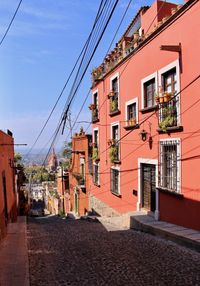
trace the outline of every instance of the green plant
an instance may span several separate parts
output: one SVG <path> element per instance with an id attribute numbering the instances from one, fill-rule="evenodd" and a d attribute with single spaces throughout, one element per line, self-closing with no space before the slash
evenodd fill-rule
<path id="1" fill-rule="evenodd" d="M 116 99 L 112 100 L 111 100 L 110 104 L 110 108 L 111 112 L 116 111 L 118 107 L 118 103 Z"/>
<path id="2" fill-rule="evenodd" d="M 164 132 L 166 132 L 168 127 L 173 126 L 174 122 L 175 122 L 175 118 L 169 115 L 159 123 L 159 128 Z"/>
<path id="3" fill-rule="evenodd" d="M 111 163 L 112 163 L 118 159 L 118 146 L 116 146 L 112 145 L 110 148 L 109 155 Z"/>
<path id="4" fill-rule="evenodd" d="M 92 110 L 92 117 L 95 118 L 98 116 L 98 112 L 96 108 Z"/>
<path id="5" fill-rule="evenodd" d="M 98 161 L 99 159 L 99 155 L 98 148 L 97 147 L 93 147 L 92 159 L 95 161 Z"/>

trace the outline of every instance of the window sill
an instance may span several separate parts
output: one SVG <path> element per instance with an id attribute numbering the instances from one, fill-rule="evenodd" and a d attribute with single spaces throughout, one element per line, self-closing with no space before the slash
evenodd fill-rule
<path id="1" fill-rule="evenodd" d="M 121 161 L 119 160 L 115 160 L 111 163 L 114 164 L 121 164 Z"/>
<path id="2" fill-rule="evenodd" d="M 178 198 L 183 198 L 184 197 L 183 194 L 179 193 L 175 191 L 172 191 L 168 189 L 161 187 L 157 187 L 157 189 L 161 192 L 174 196 Z"/>
<path id="3" fill-rule="evenodd" d="M 154 111 L 158 109 L 158 105 L 154 105 L 154 106 L 144 108 L 139 111 L 143 114 Z"/>
<path id="4" fill-rule="evenodd" d="M 118 110 L 111 112 L 110 110 L 109 116 L 112 116 L 110 117 L 117 115 L 119 115 L 121 113 L 120 110 Z"/>
<path id="5" fill-rule="evenodd" d="M 117 193 L 115 193 L 115 192 L 111 190 L 111 194 L 112 194 L 120 198 L 121 198 L 121 194 Z"/>
<path id="6" fill-rule="evenodd" d="M 182 132 L 183 130 L 183 126 L 175 126 L 171 127 L 168 127 L 166 131 L 161 130 L 163 129 L 158 128 L 157 131 L 159 134 L 168 133 Z"/>
<path id="7" fill-rule="evenodd" d="M 132 125 L 126 126 L 123 128 L 126 130 L 139 129 L 140 128 L 139 124 L 135 124 L 135 125 L 130 126 Z"/>

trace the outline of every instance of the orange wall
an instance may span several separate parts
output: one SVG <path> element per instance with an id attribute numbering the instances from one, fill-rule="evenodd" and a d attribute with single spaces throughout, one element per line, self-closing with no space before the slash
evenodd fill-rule
<path id="1" fill-rule="evenodd" d="M 3 187 L 3 185 L 2 174 L 5 173 L 6 180 L 7 200 L 8 217 L 8 221 L 12 221 L 16 220 L 16 214 L 17 216 L 16 207 L 16 201 L 14 185 L 14 170 L 10 165 L 10 159 L 13 165 L 14 153 L 14 146 L 12 145 L 3 145 L 5 146 L 0 145 L 0 238 L 5 235 L 6 231 L 5 210 Z M 13 138 L 0 130 L 0 144 L 13 144 L 14 142 Z"/>
<path id="2" fill-rule="evenodd" d="M 75 206 L 74 199 L 74 190 L 77 186 L 77 182 L 76 178 L 71 174 L 76 173 L 80 173 L 80 158 L 83 157 L 85 158 L 85 172 L 86 176 L 85 189 L 86 190 L 79 188 L 78 194 L 79 192 L 79 198 L 78 202 L 79 208 L 79 215 L 84 215 L 87 210 L 88 212 L 88 195 L 89 179 L 88 172 L 89 174 L 88 165 L 88 152 L 89 140 L 87 135 L 75 135 L 72 139 L 72 150 L 75 151 L 85 151 L 85 156 L 84 154 L 76 153 L 72 153 L 72 164 L 71 169 L 69 175 L 70 195 L 70 210 L 73 211 Z"/>
<path id="3" fill-rule="evenodd" d="M 200 214 L 199 208 L 200 196 L 199 198 L 200 187 L 198 170 L 199 168 L 200 158 L 192 159 L 188 157 L 200 155 L 200 146 L 198 138 L 200 130 L 199 112 L 200 108 L 199 94 L 200 84 L 200 79 L 180 94 L 181 102 L 180 101 L 181 114 L 181 124 L 184 128 L 183 132 L 167 134 L 158 134 L 157 130 L 158 126 L 158 112 L 153 116 L 138 129 L 135 130 L 122 140 L 120 144 L 121 152 L 120 178 L 121 192 L 121 198 L 112 195 L 110 191 L 110 176 L 109 171 L 111 166 L 109 160 L 108 150 L 105 152 L 108 147 L 107 142 L 110 137 L 110 123 L 120 121 L 120 138 L 129 133 L 123 128 L 125 125 L 125 102 L 137 97 L 139 104 L 139 111 L 141 108 L 141 80 L 169 64 L 174 61 L 179 59 L 178 52 L 160 51 L 160 45 L 178 45 L 180 42 L 182 46 L 182 72 L 180 75 L 181 90 L 200 73 L 200 62 L 199 58 L 200 42 L 200 30 L 196 27 L 200 27 L 200 4 L 198 2 L 193 6 L 173 23 L 167 27 L 111 73 L 106 76 L 100 83 L 93 88 L 94 92 L 97 88 L 99 94 L 100 118 L 100 125 L 94 123 L 92 128 L 99 127 L 100 151 L 101 156 L 100 165 L 100 187 L 95 187 L 92 183 L 90 186 L 91 193 L 104 202 L 116 210 L 121 213 L 136 210 L 137 196 L 133 195 L 133 189 L 138 191 L 138 158 L 158 159 L 159 155 L 158 151 L 160 139 L 175 138 L 181 138 L 181 157 L 185 160 L 181 162 L 181 191 L 187 204 L 188 200 L 195 200 L 198 204 L 191 204 L 192 207 L 188 207 L 188 216 L 190 211 Z M 119 86 L 120 108 L 121 114 L 111 117 L 108 115 L 109 111 L 109 101 L 106 97 L 110 90 L 110 78 L 117 73 L 120 75 Z M 180 212 L 180 218 L 183 214 L 185 208 L 179 208 L 180 203 L 175 199 L 171 198 L 166 201 L 166 196 L 160 195 L 160 214 L 162 219 L 168 219 L 173 222 L 176 212 Z M 143 128 L 153 137 L 153 147 L 151 151 L 148 144 L 149 143 L 140 141 L 139 134 Z M 145 114 L 139 113 L 139 123 L 152 113 L 150 112 Z M 170 210 L 174 214 L 169 218 L 168 214 L 169 208 L 163 206 L 167 204 L 170 199 Z M 195 224 L 186 223 L 190 228 Z M 124 172 L 128 169 L 133 169 L 132 171 Z"/>

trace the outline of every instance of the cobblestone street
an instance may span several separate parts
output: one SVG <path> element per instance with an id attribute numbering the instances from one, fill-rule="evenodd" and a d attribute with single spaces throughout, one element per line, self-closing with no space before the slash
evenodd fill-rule
<path id="1" fill-rule="evenodd" d="M 154 285 L 178 285 L 182 286 L 187 285 L 200 285 L 200 254 L 172 243 L 144 233 L 136 232 L 132 230 L 108 231 L 103 225 L 99 223 L 81 220 L 67 220 L 56 217 L 43 218 L 29 218 L 28 229 L 28 242 L 31 286 L 42 285 L 50 285 L 54 286 L 59 285 L 89 285 L 93 286 L 98 285 L 145 285 L 149 286 Z"/>

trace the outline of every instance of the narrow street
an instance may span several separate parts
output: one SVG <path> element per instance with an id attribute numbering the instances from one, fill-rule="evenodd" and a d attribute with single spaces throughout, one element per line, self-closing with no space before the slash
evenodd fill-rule
<path id="1" fill-rule="evenodd" d="M 182 286 L 187 285 L 200 285 L 200 254 L 196 252 L 182 247 L 175 244 L 144 233 L 136 232 L 132 230 L 118 230 L 105 228 L 101 223 L 81 220 L 68 220 L 59 218 L 55 216 L 50 217 L 34 218 L 28 218 L 28 245 L 30 269 L 30 286 L 45 285 L 81 285 L 146 285 L 150 286 L 161 285 L 178 285 Z"/>

